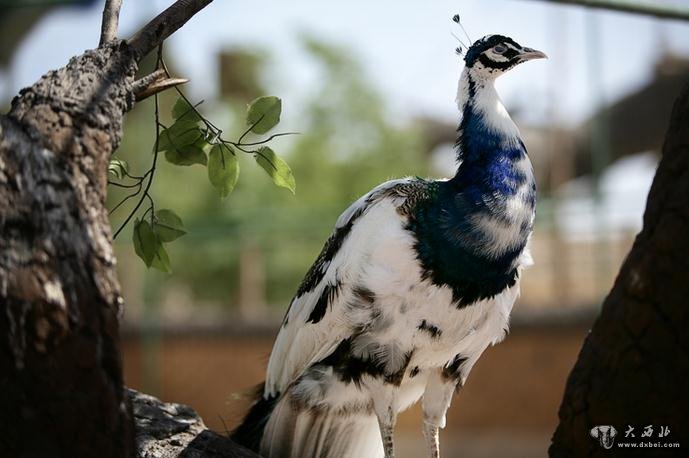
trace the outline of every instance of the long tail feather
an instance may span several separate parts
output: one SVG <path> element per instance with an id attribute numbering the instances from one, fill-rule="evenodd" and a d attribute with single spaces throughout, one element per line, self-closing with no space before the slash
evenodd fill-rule
<path id="1" fill-rule="evenodd" d="M 374 458 L 383 457 L 384 453 L 377 420 L 373 413 L 360 411 L 345 413 L 331 411 L 326 408 L 318 409 L 310 409 L 292 401 L 289 394 L 267 398 L 264 397 L 264 383 L 256 388 L 256 400 L 242 422 L 232 433 L 232 440 L 260 454 L 265 458 L 356 458 L 361 457 Z"/>
<path id="2" fill-rule="evenodd" d="M 260 449 L 261 455 L 266 458 L 354 458 L 362 457 L 375 458 L 383 456 L 382 442 L 376 418 L 372 413 L 339 413 L 324 409 L 305 409 L 292 402 L 288 395 L 282 397 L 277 403 L 265 427 Z"/>

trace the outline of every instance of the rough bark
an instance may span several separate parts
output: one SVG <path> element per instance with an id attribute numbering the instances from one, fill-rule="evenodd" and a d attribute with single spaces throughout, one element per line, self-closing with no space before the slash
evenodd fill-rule
<path id="1" fill-rule="evenodd" d="M 188 406 L 174 403 L 164 403 L 154 397 L 139 393 L 133 390 L 127 390 L 132 403 L 135 421 L 137 457 L 142 458 L 201 458 L 221 457 L 228 458 L 258 458 L 257 454 L 234 443 L 231 439 L 208 430 L 196 412 Z"/>
<path id="2" fill-rule="evenodd" d="M 0 361 L 0 456 L 130 456 L 133 452 L 132 415 L 124 392 L 118 338 L 118 321 L 122 300 L 114 268 L 115 261 L 105 203 L 108 159 L 121 140 L 123 115 L 133 104 L 131 85 L 137 67 L 132 53 L 118 42 L 73 58 L 65 68 L 50 72 L 14 99 L 9 115 L 0 117 Z"/>
<path id="3" fill-rule="evenodd" d="M 648 199 L 643 226 L 583 347 L 567 383 L 559 413 L 560 423 L 554 435 L 549 452 L 551 457 L 629 455 L 629 451 L 617 448 L 605 451 L 589 433 L 595 425 L 613 425 L 618 431 L 617 441 L 640 440 L 645 425 L 654 425 L 653 437 L 645 440 L 657 442 L 679 442 L 683 448 L 689 447 L 689 424 L 686 417 L 689 404 L 689 258 L 689 85 L 675 104 L 660 163 Z M 643 449 L 643 456 L 672 456 L 673 449 Z M 657 438 L 660 426 L 670 427 L 669 437 L 662 439 Z M 635 439 L 624 437 L 628 426 L 634 426 Z"/>

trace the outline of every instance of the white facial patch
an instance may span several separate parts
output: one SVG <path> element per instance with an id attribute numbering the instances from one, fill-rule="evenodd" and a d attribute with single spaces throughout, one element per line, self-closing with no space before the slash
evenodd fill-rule
<path id="1" fill-rule="evenodd" d="M 497 62 L 506 62 L 510 60 L 503 55 L 505 54 L 496 53 L 491 47 L 491 49 L 487 51 L 487 56 L 488 56 L 490 60 Z"/>

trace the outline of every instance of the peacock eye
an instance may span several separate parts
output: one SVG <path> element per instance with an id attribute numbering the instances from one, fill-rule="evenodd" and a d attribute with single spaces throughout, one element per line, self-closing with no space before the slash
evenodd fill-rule
<path id="1" fill-rule="evenodd" d="M 499 54 L 500 54 L 504 53 L 507 49 L 507 47 L 506 46 L 502 44 L 499 44 L 493 47 L 493 52 Z"/>

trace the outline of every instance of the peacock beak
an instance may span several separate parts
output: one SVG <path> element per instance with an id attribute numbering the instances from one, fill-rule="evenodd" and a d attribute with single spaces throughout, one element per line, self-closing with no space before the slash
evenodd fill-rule
<path id="1" fill-rule="evenodd" d="M 547 58 L 546 54 L 540 51 L 530 48 L 524 46 L 521 51 L 517 56 L 521 61 L 526 61 L 536 59 Z"/>

